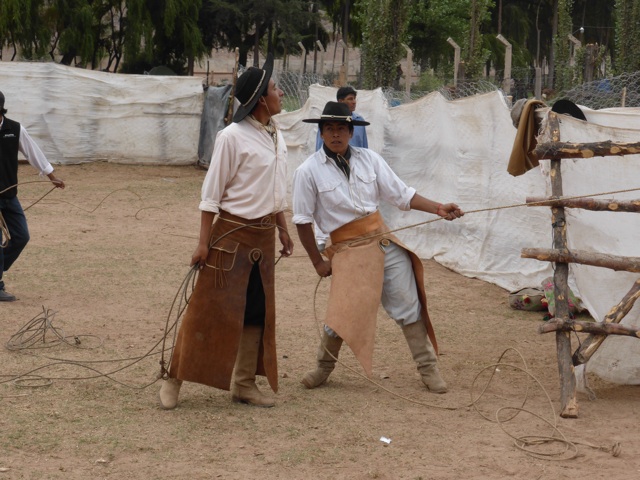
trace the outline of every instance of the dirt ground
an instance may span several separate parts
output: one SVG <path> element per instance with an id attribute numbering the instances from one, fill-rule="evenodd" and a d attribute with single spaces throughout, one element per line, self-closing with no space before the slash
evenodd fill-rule
<path id="1" fill-rule="evenodd" d="M 293 256 L 277 263 L 277 333 L 280 385 L 275 408 L 263 409 L 230 403 L 230 393 L 190 383 L 183 386 L 178 409 L 163 412 L 157 405 L 160 348 L 172 303 L 187 273 L 199 226 L 198 200 L 204 172 L 193 167 L 153 167 L 91 164 L 56 168 L 69 187 L 54 191 L 27 211 L 32 241 L 5 278 L 7 287 L 20 301 L 0 305 L 0 479 L 468 479 L 637 479 L 640 475 L 639 388 L 613 385 L 591 378 L 597 400 L 578 394 L 580 413 L 577 419 L 559 419 L 559 386 L 554 335 L 536 333 L 544 314 L 509 309 L 506 290 L 450 271 L 432 261 L 424 261 L 430 313 L 439 338 L 441 369 L 451 391 L 445 395 L 431 395 L 422 386 L 401 332 L 380 309 L 373 379 L 364 378 L 351 352 L 343 348 L 340 364 L 324 387 L 307 391 L 298 381 L 313 364 L 318 341 L 318 318 L 322 317 L 329 281 L 319 281 L 298 242 Z M 537 447 L 546 457 L 533 456 L 514 445 L 514 438 L 554 436 L 553 423 L 568 442 L 553 442 Z M 25 208 L 49 191 L 47 183 L 21 185 L 19 196 Z M 39 179 L 30 166 L 20 166 L 21 183 Z M 608 450 L 618 441 L 622 451 L 617 457 Z M 524 407 L 519 415 L 506 407 Z M 57 334 L 67 341 L 53 344 Z M 578 458 L 566 459 L 576 448 Z"/>

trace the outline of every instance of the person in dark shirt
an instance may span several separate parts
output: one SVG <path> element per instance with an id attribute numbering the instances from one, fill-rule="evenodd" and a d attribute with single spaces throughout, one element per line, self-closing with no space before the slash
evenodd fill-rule
<path id="1" fill-rule="evenodd" d="M 5 97 L 0 91 L 0 262 L 0 302 L 8 302 L 15 301 L 16 297 L 5 290 L 3 275 L 15 262 L 30 239 L 25 215 L 17 196 L 18 172 L 18 153 L 22 153 L 30 164 L 39 171 L 42 176 L 47 176 L 56 187 L 64 189 L 65 185 L 63 181 L 57 178 L 53 172 L 53 168 L 41 150 L 29 135 L 22 125 L 5 117 Z"/>

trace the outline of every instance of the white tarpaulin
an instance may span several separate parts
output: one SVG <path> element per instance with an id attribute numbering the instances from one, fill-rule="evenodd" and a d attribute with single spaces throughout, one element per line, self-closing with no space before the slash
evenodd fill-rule
<path id="1" fill-rule="evenodd" d="M 203 104 L 203 91 L 201 78 L 142 75 L 125 75 L 68 67 L 53 63 L 0 62 L 0 89 L 6 97 L 7 116 L 24 125 L 52 163 L 67 164 L 97 161 L 143 164 L 194 164 L 197 160 L 200 123 Z"/>
<path id="2" fill-rule="evenodd" d="M 527 196 L 542 195 L 545 190 L 545 180 L 538 168 L 520 177 L 512 177 L 506 170 L 516 131 L 512 124 L 509 111 L 499 91 L 449 102 L 437 92 L 410 104 L 389 108 L 380 89 L 358 92 L 356 111 L 372 124 L 366 127 L 370 148 L 380 153 L 400 177 L 424 196 L 442 202 L 455 202 L 466 211 L 477 210 L 524 203 Z M 520 207 L 469 214 L 454 222 L 439 221 L 398 232 L 398 236 L 422 258 L 434 258 L 443 265 L 467 276 L 479 278 L 512 290 L 528 286 L 539 286 L 542 280 L 553 274 L 549 263 L 519 258 L 522 248 L 551 244 L 550 209 L 544 208 Z M 283 129 L 289 152 L 289 174 L 314 151 L 317 126 L 301 122 L 302 118 L 318 118 L 327 100 L 335 100 L 336 89 L 312 85 L 309 99 L 301 110 L 279 115 L 278 120 Z M 437 218 L 421 212 L 402 212 L 396 209 L 384 208 L 383 213 L 390 227 L 398 228 Z"/>

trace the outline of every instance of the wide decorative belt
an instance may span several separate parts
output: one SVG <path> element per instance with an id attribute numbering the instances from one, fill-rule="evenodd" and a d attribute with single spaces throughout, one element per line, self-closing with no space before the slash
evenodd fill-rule
<path id="1" fill-rule="evenodd" d="M 269 214 L 259 218 L 253 219 L 246 219 L 242 217 L 237 216 L 223 210 L 220 210 L 218 218 L 225 221 L 242 225 L 249 225 L 253 227 L 264 227 L 271 228 L 276 225 L 275 217 L 275 213 Z"/>
<path id="2" fill-rule="evenodd" d="M 342 226 L 330 233 L 331 241 L 334 244 L 345 242 L 355 238 L 358 238 L 379 230 L 385 227 L 384 221 L 379 211 L 378 210 L 373 213 L 357 219 Z"/>

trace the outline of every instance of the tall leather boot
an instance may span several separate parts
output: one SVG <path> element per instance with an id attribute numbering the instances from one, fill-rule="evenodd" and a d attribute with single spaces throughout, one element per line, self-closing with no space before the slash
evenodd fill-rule
<path id="1" fill-rule="evenodd" d="M 256 326 L 245 326 L 241 338 L 238 352 L 234 369 L 234 378 L 231 390 L 233 402 L 247 404 L 260 407 L 273 407 L 276 403 L 271 397 L 264 394 L 259 390 L 255 382 L 256 372 L 258 361 L 258 357 L 263 331 L 262 327 Z"/>
<path id="2" fill-rule="evenodd" d="M 304 386 L 309 389 L 315 388 L 325 383 L 331 373 L 334 369 L 343 341 L 341 337 L 331 337 L 323 330 L 321 342 L 317 354 L 317 368 L 306 373 L 301 381 Z"/>
<path id="3" fill-rule="evenodd" d="M 417 365 L 417 369 L 421 376 L 422 381 L 429 391 L 436 393 L 447 393 L 447 385 L 441 376 L 437 364 L 438 360 L 435 351 L 427 334 L 426 328 L 421 319 L 416 322 L 402 327 L 402 329 L 413 358 Z"/>
<path id="4" fill-rule="evenodd" d="M 175 378 L 169 378 L 164 380 L 159 393 L 159 402 L 162 409 L 168 410 L 173 409 L 177 406 L 179 393 L 182 381 Z"/>

